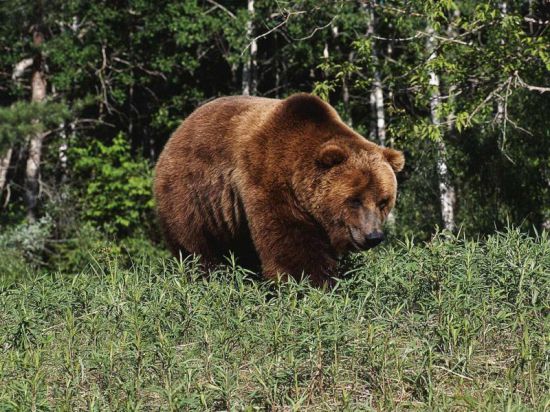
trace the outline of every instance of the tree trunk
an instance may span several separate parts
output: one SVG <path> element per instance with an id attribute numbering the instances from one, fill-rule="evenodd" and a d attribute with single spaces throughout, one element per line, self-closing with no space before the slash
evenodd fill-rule
<path id="1" fill-rule="evenodd" d="M 547 213 L 546 218 L 543 220 L 542 225 L 542 229 L 550 232 L 550 210 L 547 210 L 543 212 L 545 212 Z M 547 186 L 547 190 L 549 190 L 550 192 L 550 178 L 547 178 L 546 181 Z"/>
<path id="2" fill-rule="evenodd" d="M 369 95 L 370 99 L 370 105 L 371 115 L 369 125 L 369 139 L 373 141 L 377 139 L 377 133 L 376 110 L 376 101 L 375 92 L 374 88 L 372 88 Z"/>
<path id="3" fill-rule="evenodd" d="M 246 36 L 251 42 L 249 48 L 247 60 L 243 63 L 242 82 L 242 95 L 255 95 L 257 90 L 257 72 L 256 68 L 257 50 L 257 42 L 254 36 L 254 23 L 253 23 L 255 11 L 254 10 L 254 0 L 248 0 L 248 8 L 249 18 L 246 25 Z"/>
<path id="4" fill-rule="evenodd" d="M 2 193 L 4 188 L 6 184 L 7 175 L 10 163 L 13 150 L 10 146 L 2 157 L 0 157 L 0 194 Z"/>
<path id="5" fill-rule="evenodd" d="M 379 69 L 379 61 L 376 49 L 375 39 L 371 37 L 371 55 L 373 63 L 374 77 L 373 87 L 371 97 L 374 103 L 374 107 L 376 119 L 376 134 L 378 141 L 381 146 L 386 146 L 386 122 L 384 108 L 384 99 L 383 86 Z M 369 37 L 375 35 L 375 18 L 373 10 L 369 7 L 367 10 L 368 16 L 368 24 L 367 33 Z"/>
<path id="6" fill-rule="evenodd" d="M 374 94 L 376 113 L 376 127 L 378 140 L 380 145 L 384 147 L 386 146 L 386 125 L 384 107 L 384 103 L 383 88 L 379 72 L 377 68 L 375 68 L 374 79 Z"/>
<path id="7" fill-rule="evenodd" d="M 44 136 L 45 138 L 45 133 L 38 132 L 30 137 L 28 155 L 26 166 L 26 173 L 25 196 L 27 211 L 27 217 L 30 222 L 36 221 L 36 208 L 39 191 L 39 177 L 41 156 Z M 44 70 L 44 65 L 43 56 L 40 50 L 37 50 L 33 64 L 31 86 L 32 95 L 31 100 L 38 103 L 44 101 L 46 97 L 46 87 L 47 85 Z M 35 47 L 39 48 L 43 42 L 43 36 L 40 31 L 36 30 L 33 34 L 33 42 Z"/>
<path id="8" fill-rule="evenodd" d="M 351 113 L 349 88 L 348 81 L 348 76 L 346 73 L 342 78 L 342 97 L 345 115 L 345 119 L 347 124 L 351 127 L 353 127 L 353 121 Z M 354 53 L 353 51 L 348 54 L 348 60 L 351 64 L 354 59 Z"/>
<path id="9" fill-rule="evenodd" d="M 429 75 L 430 79 L 429 83 L 431 91 L 430 102 L 431 123 L 439 130 L 440 134 L 437 144 L 437 170 L 439 183 L 440 201 L 443 224 L 445 229 L 452 231 L 455 229 L 455 215 L 454 211 L 455 195 L 455 191 L 451 181 L 447 161 L 447 151 L 443 135 L 440 116 L 440 82 L 439 77 L 434 71 L 430 70 Z M 427 31 L 429 35 L 427 43 L 427 50 L 430 54 L 428 61 L 433 60 L 436 56 L 433 33 L 433 28 L 428 27 Z"/>
<path id="10" fill-rule="evenodd" d="M 457 88 L 456 86 L 451 84 L 448 88 L 448 103 L 450 106 L 450 110 L 448 114 L 446 119 L 449 130 L 449 136 L 454 139 L 455 135 L 455 121 L 456 117 L 455 108 L 455 95 Z M 450 23 L 447 29 L 447 34 L 449 38 L 453 38 L 457 35 L 456 31 Z M 460 11 L 457 7 L 453 12 L 452 21 L 457 21 L 460 17 Z"/>
<path id="11" fill-rule="evenodd" d="M 72 136 L 74 132 L 74 124 L 72 123 L 67 124 L 64 122 L 60 128 L 61 132 L 60 133 L 61 142 L 58 148 L 58 157 L 60 165 L 61 172 L 61 176 L 60 183 L 66 183 L 68 176 L 68 158 L 67 154 L 69 146 L 69 140 Z"/>
<path id="12" fill-rule="evenodd" d="M 280 52 L 275 52 L 275 56 L 274 60 L 275 64 L 275 96 L 276 98 L 280 98 L 281 79 L 281 75 L 280 73 L 281 69 L 280 58 Z M 279 39 L 277 34 L 275 34 L 275 49 L 279 51 Z"/>
<path id="13" fill-rule="evenodd" d="M 383 84 L 381 78 L 378 55 L 374 36 L 376 32 L 376 22 L 373 8 L 365 3 L 366 10 L 368 17 L 367 35 L 371 38 L 371 57 L 373 64 L 373 75 L 374 79 L 370 96 L 371 110 L 376 120 L 371 123 L 371 130 L 370 135 L 377 140 L 380 146 L 386 147 L 386 120 L 384 108 L 384 97 Z M 395 228 L 397 211 L 394 208 L 387 217 L 387 225 L 391 228 Z M 388 46 L 388 54 L 391 54 L 391 42 Z"/>
<path id="14" fill-rule="evenodd" d="M 350 103 L 349 86 L 348 88 L 347 76 L 343 76 L 342 83 L 342 96 L 344 108 L 345 116 L 346 123 L 351 127 L 353 127 L 353 121 L 351 116 Z"/>
<path id="15" fill-rule="evenodd" d="M 498 98 L 497 100 L 496 117 L 496 121 L 498 126 L 502 132 L 502 147 L 504 147 L 506 135 L 505 109 L 504 100 L 503 98 Z M 500 2 L 499 6 L 501 13 L 501 17 L 505 18 L 507 11 L 507 2 Z M 503 39 L 499 42 L 503 47 L 505 44 L 505 40 Z"/>

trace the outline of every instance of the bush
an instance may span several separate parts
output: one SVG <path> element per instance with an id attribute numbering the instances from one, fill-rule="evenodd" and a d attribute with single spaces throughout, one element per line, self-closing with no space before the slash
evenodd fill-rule
<path id="1" fill-rule="evenodd" d="M 10 227 L 4 230 L 0 235 L 0 285 L 6 285 L 27 275 L 43 265 L 43 260 L 46 252 L 48 240 L 52 230 L 52 220 L 48 215 L 33 223 L 25 223 Z"/>
<path id="2" fill-rule="evenodd" d="M 134 160 L 131 155 L 130 147 L 123 134 L 119 134 L 113 141 L 111 145 L 107 146 L 98 141 L 94 141 L 90 146 L 73 148 L 70 153 L 70 157 L 74 162 L 74 173 L 73 180 L 77 182 L 76 187 L 79 198 L 79 207 L 84 220 L 90 222 L 104 230 L 107 234 L 125 237 L 150 229 L 150 223 L 153 219 L 152 180 L 152 173 L 151 168 L 147 161 L 140 158 Z"/>

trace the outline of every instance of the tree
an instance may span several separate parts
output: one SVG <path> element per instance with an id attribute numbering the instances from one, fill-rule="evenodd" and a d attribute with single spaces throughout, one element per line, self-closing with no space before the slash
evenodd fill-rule
<path id="1" fill-rule="evenodd" d="M 550 61 L 547 50 L 550 12 L 541 2 L 392 0 L 388 1 L 255 1 L 177 0 L 112 2 L 4 0 L 0 8 L 0 189 L 3 193 L 3 216 L 14 222 L 24 218 L 27 209 L 36 215 L 47 212 L 57 193 L 85 193 L 92 183 L 74 172 L 77 150 L 92 151 L 99 143 L 110 148 L 115 139 L 127 139 L 131 159 L 145 158 L 153 164 L 167 138 L 183 118 L 202 103 L 218 96 L 247 93 L 269 97 L 285 97 L 296 91 L 313 91 L 334 105 L 344 120 L 366 137 L 407 151 L 407 169 L 400 184 L 396 230 L 428 238 L 435 225 L 464 227 L 470 233 L 487 233 L 509 221 L 542 228 L 550 218 L 550 120 L 547 114 L 549 90 L 547 83 Z M 69 106 L 71 118 L 62 116 Z"/>
<path id="2" fill-rule="evenodd" d="M 247 56 L 243 64 L 242 75 L 242 95 L 255 95 L 257 87 L 257 75 L 256 70 L 257 61 L 256 63 L 257 49 L 257 40 L 254 36 L 254 19 L 255 15 L 254 4 L 254 0 L 248 0 L 248 18 L 246 24 L 246 38 L 250 39 L 250 43 L 247 47 Z"/>
<path id="3" fill-rule="evenodd" d="M 28 220 L 32 222 L 36 221 L 36 212 L 37 198 L 39 190 L 39 177 L 43 143 L 45 135 L 43 132 L 37 132 L 30 136 L 26 169 L 26 193 L 27 215 Z M 42 21 L 38 21 L 33 27 L 33 45 L 36 49 L 33 64 L 31 82 L 31 101 L 37 103 L 41 103 L 45 101 L 46 97 L 46 89 L 47 85 L 45 73 L 45 59 L 41 50 L 44 40 L 44 35 L 40 26 Z M 37 7 L 42 8 L 41 4 Z M 43 12 L 39 11 L 39 15 Z"/>
<path id="4" fill-rule="evenodd" d="M 375 33 L 375 14 L 371 7 L 367 9 L 368 17 L 368 23 L 367 34 L 371 40 L 372 69 L 373 73 L 373 84 L 371 94 L 371 100 L 375 119 L 376 117 L 375 128 L 375 132 L 371 134 L 376 136 L 378 141 L 381 146 L 386 146 L 386 124 L 384 106 L 384 99 L 383 88 L 379 66 L 379 62 L 376 45 Z"/>
<path id="5" fill-rule="evenodd" d="M 434 59 L 437 57 L 435 43 L 435 30 L 429 25 L 426 31 L 428 35 L 427 40 L 426 48 L 429 55 L 428 59 L 428 70 L 430 90 L 430 112 L 432 124 L 436 128 L 437 166 L 441 208 L 441 212 L 444 228 L 450 231 L 454 231 L 455 227 L 455 214 L 454 210 L 455 196 L 455 190 L 450 177 L 447 155 L 447 150 L 442 129 L 441 120 L 441 104 L 440 81 L 439 76 L 429 64 Z"/>

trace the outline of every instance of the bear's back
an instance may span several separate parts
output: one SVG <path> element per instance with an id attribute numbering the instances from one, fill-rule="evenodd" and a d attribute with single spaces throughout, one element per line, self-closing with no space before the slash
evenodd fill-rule
<path id="1" fill-rule="evenodd" d="M 155 170 L 154 194 L 159 218 L 169 244 L 173 252 L 183 249 L 197 253 L 205 254 L 204 247 L 186 240 L 202 238 L 200 234 L 208 233 L 210 247 L 218 242 L 222 248 L 224 243 L 231 241 L 233 236 L 238 236 L 243 218 L 242 203 L 235 183 L 234 170 L 237 163 L 236 152 L 259 125 L 259 119 L 271 111 L 280 100 L 245 96 L 232 96 L 219 98 L 201 106 L 190 115 L 171 136 L 159 158 Z M 197 233 L 188 232 L 196 229 Z"/>

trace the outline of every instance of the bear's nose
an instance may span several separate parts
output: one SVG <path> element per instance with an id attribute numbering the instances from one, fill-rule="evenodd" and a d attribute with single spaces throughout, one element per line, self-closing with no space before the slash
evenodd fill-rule
<path id="1" fill-rule="evenodd" d="M 381 243 L 384 239 L 384 234 L 380 231 L 375 231 L 370 233 L 365 236 L 365 241 L 364 243 L 367 248 L 372 248 L 376 246 Z"/>

